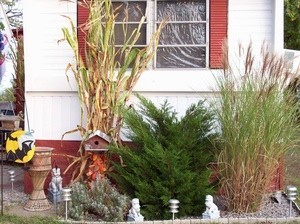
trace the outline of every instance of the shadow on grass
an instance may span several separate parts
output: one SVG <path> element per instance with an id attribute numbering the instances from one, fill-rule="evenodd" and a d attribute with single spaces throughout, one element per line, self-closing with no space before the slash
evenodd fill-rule
<path id="1" fill-rule="evenodd" d="M 54 218 L 48 217 L 39 217 L 35 216 L 29 217 L 25 217 L 13 215 L 2 215 L 4 216 L 0 216 L 0 223 L 7 224 L 60 224 L 67 223 L 58 220 Z"/>

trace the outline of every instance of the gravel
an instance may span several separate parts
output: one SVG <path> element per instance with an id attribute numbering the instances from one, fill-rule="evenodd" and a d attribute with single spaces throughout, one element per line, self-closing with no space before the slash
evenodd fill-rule
<path id="1" fill-rule="evenodd" d="M 29 195 L 25 194 L 25 193 L 18 191 L 13 191 L 13 192 L 10 190 L 4 189 L 3 194 L 3 202 L 4 208 L 7 207 L 13 206 L 14 205 L 25 204 L 29 199 Z"/>
<path id="2" fill-rule="evenodd" d="M 272 194 L 267 194 L 269 195 L 265 195 L 264 203 L 260 210 L 254 213 L 241 213 L 241 214 L 224 211 L 221 210 L 221 217 L 224 218 L 279 218 L 290 217 L 290 204 L 288 200 L 284 194 L 281 195 L 281 203 L 276 202 Z M 300 215 L 299 210 L 292 202 L 291 217 L 299 217 Z"/>

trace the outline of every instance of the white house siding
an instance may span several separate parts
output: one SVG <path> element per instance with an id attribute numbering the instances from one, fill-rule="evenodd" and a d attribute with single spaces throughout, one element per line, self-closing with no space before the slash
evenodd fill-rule
<path id="1" fill-rule="evenodd" d="M 57 92 L 53 93 L 47 92 L 42 93 L 38 92 L 28 94 L 27 101 L 27 109 L 29 118 L 25 128 L 30 129 L 34 131 L 34 135 L 36 139 L 41 139 L 48 140 L 55 139 L 57 140 L 62 138 L 63 133 L 71 130 L 76 128 L 76 125 L 80 125 L 79 101 L 76 93 L 67 93 Z M 72 134 L 68 134 L 62 139 L 66 140 L 79 139 L 80 137 L 78 132 Z"/>
<path id="2" fill-rule="evenodd" d="M 228 43 L 231 48 L 231 55 L 234 55 L 237 51 L 238 45 L 240 42 L 243 46 L 247 46 L 252 41 L 254 53 L 255 52 L 259 54 L 263 42 L 266 42 L 270 48 L 275 50 L 279 53 L 282 53 L 283 45 L 283 2 L 280 0 L 254 0 L 250 1 L 238 0 L 229 0 L 229 9 L 228 20 L 229 22 Z"/>
<path id="3" fill-rule="evenodd" d="M 34 131 L 35 139 L 60 139 L 63 133 L 75 128 L 80 121 L 79 104 L 76 91 L 76 85 L 69 84 L 65 74 L 66 64 L 72 61 L 72 53 L 69 47 L 66 43 L 57 43 L 63 37 L 61 29 L 63 27 L 69 25 L 68 20 L 61 15 L 70 16 L 76 22 L 76 5 L 67 1 L 51 0 L 27 0 L 23 3 L 24 23 L 25 68 L 26 79 L 25 83 L 26 99 L 26 104 L 29 118 L 25 120 Z M 80 139 L 78 134 L 68 135 L 64 139 Z M 28 129 L 27 123 L 24 127 Z"/>
<path id="4" fill-rule="evenodd" d="M 27 93 L 36 92 L 71 91 L 65 75 L 65 69 L 68 62 L 72 61 L 72 53 L 66 42 L 58 44 L 58 40 L 63 38 L 62 27 L 69 25 L 68 21 L 63 15 L 72 17 L 73 19 L 76 18 L 76 5 L 70 2 L 57 0 L 52 1 L 46 0 L 26 0 L 24 3 L 24 7 L 23 11 L 24 15 L 24 34 L 25 56 L 26 89 Z"/>
<path id="5" fill-rule="evenodd" d="M 235 45 L 239 42 L 246 44 L 251 40 L 256 44 L 259 45 L 265 40 L 269 43 L 273 44 L 273 33 L 274 29 L 273 16 L 274 11 L 273 8 L 274 0 L 254 0 L 250 1 L 238 0 L 229 0 L 229 15 L 228 19 L 229 23 L 229 31 L 228 35 L 229 41 L 229 45 Z"/>
<path id="6" fill-rule="evenodd" d="M 57 44 L 57 40 L 62 38 L 61 27 L 68 25 L 68 21 L 60 15 L 68 15 L 75 19 L 76 11 L 76 5 L 72 3 L 58 0 L 25 0 L 24 5 L 24 24 L 26 91 L 26 98 L 30 128 L 34 130 L 36 139 L 51 139 L 56 140 L 60 139 L 63 133 L 76 127 L 80 122 L 80 113 L 75 82 L 70 75 L 71 85 L 67 80 L 65 73 L 66 64 L 73 60 L 71 51 L 66 43 Z M 135 90 L 147 96 L 157 104 L 162 103 L 166 98 L 181 116 L 190 104 L 201 98 L 210 98 L 215 84 L 214 75 L 221 75 L 220 70 L 196 69 L 191 70 L 183 69 L 170 70 L 162 69 L 145 71 L 138 83 Z M 229 0 L 228 25 L 228 41 L 230 45 L 237 46 L 238 42 L 247 43 L 251 40 L 258 47 L 265 40 L 270 42 L 271 47 L 281 49 L 283 30 L 274 26 L 274 21 L 283 22 L 280 16 L 283 9 L 283 0 Z M 67 135 L 65 139 L 80 139 L 78 134 Z"/>

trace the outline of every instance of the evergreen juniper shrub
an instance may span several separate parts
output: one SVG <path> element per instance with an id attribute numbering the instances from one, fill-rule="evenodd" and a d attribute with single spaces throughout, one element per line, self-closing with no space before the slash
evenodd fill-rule
<path id="1" fill-rule="evenodd" d="M 122 160 L 113 162 L 114 171 L 110 174 L 120 190 L 133 198 L 136 197 L 140 199 L 141 211 L 146 220 L 161 219 L 170 219 L 171 215 L 169 212 L 169 200 L 173 198 L 180 200 L 180 208 L 177 217 L 192 216 L 199 216 L 205 209 L 204 203 L 206 194 L 212 194 L 214 191 L 209 181 L 211 172 L 207 165 L 213 161 L 214 156 L 212 144 L 214 118 L 212 113 L 205 107 L 204 101 L 200 101 L 196 104 L 190 106 L 183 117 L 179 120 L 178 116 L 166 100 L 158 109 L 153 103 L 142 96 L 138 96 L 140 104 L 138 109 L 130 109 L 124 117 L 124 122 L 129 130 L 127 136 L 132 141 L 135 146 L 134 148 L 129 148 L 125 146 L 117 147 L 111 147 L 110 153 L 119 155 Z"/>

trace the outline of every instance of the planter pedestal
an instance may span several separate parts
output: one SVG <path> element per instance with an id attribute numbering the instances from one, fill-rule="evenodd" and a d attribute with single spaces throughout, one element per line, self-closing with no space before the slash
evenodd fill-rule
<path id="1" fill-rule="evenodd" d="M 51 164 L 51 157 L 53 148 L 47 147 L 36 147 L 35 153 L 31 161 L 28 172 L 32 180 L 33 186 L 33 190 L 30 196 L 29 200 L 24 207 L 25 210 L 30 211 L 41 211 L 48 210 L 52 207 L 46 196 L 44 192 L 44 184 L 47 176 L 52 167 Z"/>

